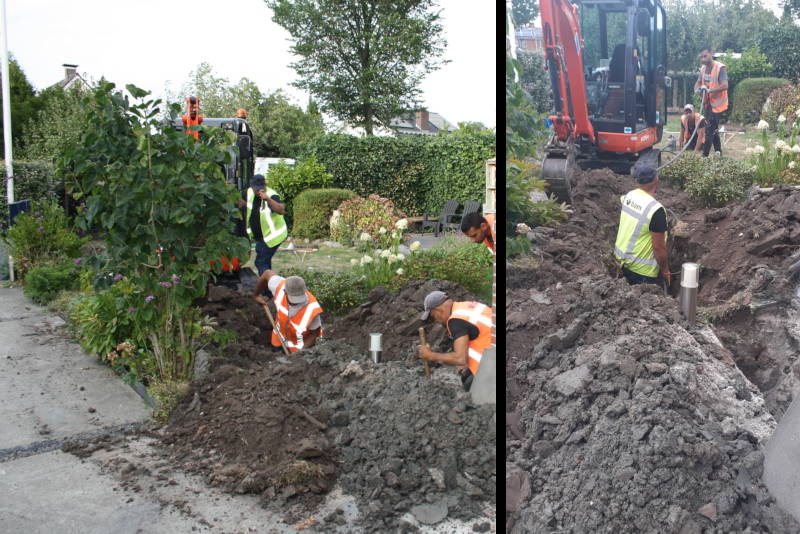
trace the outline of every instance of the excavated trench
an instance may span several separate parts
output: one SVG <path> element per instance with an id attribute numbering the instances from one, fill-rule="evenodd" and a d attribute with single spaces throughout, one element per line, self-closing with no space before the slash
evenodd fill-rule
<path id="1" fill-rule="evenodd" d="M 800 260 L 800 190 L 780 189 L 752 194 L 746 201 L 721 209 L 705 209 L 687 196 L 662 184 L 655 196 L 676 216 L 670 247 L 670 262 L 674 275 L 668 296 L 657 286 L 627 286 L 611 254 L 619 216 L 619 198 L 633 187 L 630 177 L 596 169 L 577 176 L 571 220 L 552 229 L 535 229 L 533 255 L 508 266 L 507 313 L 507 532 L 800 532 L 800 525 L 778 505 L 763 482 L 764 448 L 795 395 L 800 375 L 800 301 L 787 267 Z M 693 262 L 701 264 L 697 324 L 689 327 L 677 311 L 681 263 Z"/>

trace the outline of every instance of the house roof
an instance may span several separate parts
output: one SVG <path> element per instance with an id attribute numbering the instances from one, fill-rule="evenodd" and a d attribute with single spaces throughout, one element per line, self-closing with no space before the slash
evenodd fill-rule
<path id="1" fill-rule="evenodd" d="M 54 86 L 58 86 L 65 90 L 66 90 L 78 84 L 82 84 L 84 88 L 90 88 L 91 86 L 88 81 L 83 78 L 77 71 L 78 65 L 64 64 L 63 66 L 67 68 L 67 73 L 63 79 L 52 85 Z"/>
<path id="2" fill-rule="evenodd" d="M 390 121 L 389 126 L 400 135 L 435 135 L 441 130 L 445 130 L 451 132 L 458 128 L 452 124 L 439 114 L 434 112 L 428 112 L 428 121 L 431 129 L 426 131 L 419 128 L 416 123 L 416 116 L 414 112 L 410 112 L 395 118 Z"/>

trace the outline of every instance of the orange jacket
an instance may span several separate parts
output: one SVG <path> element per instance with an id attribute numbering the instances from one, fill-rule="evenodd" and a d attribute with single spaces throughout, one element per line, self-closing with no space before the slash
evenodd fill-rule
<path id="1" fill-rule="evenodd" d="M 695 111 L 693 119 L 694 123 L 694 127 L 697 131 L 696 138 L 697 146 L 701 146 L 705 140 L 705 128 L 699 130 L 698 126 L 704 119 L 704 117 Z M 687 117 L 684 113 L 681 117 L 681 123 L 683 131 L 683 137 L 681 141 L 681 148 L 688 142 L 692 134 L 689 130 Z"/>
<path id="2" fill-rule="evenodd" d="M 722 84 L 718 81 L 720 70 L 726 66 L 714 59 L 710 74 L 706 74 L 706 65 L 700 67 L 700 78 L 701 84 L 708 86 L 710 92 L 703 94 L 703 109 L 710 100 L 711 109 L 715 113 L 720 113 L 728 109 L 728 94 L 727 90 L 716 93 L 711 93 L 712 90 L 719 88 Z"/>
<path id="3" fill-rule="evenodd" d="M 306 289 L 306 293 L 308 300 L 307 304 L 290 319 L 288 315 L 288 296 L 285 291 L 285 279 L 278 285 L 274 300 L 277 311 L 276 320 L 281 333 L 285 339 L 288 350 L 292 353 L 302 349 L 304 345 L 303 334 L 307 332 L 310 322 L 323 311 L 315 297 Z M 271 342 L 274 347 L 281 347 L 280 339 L 273 330 Z M 320 329 L 319 337 L 322 337 L 322 329 Z"/>
<path id="4" fill-rule="evenodd" d="M 492 346 L 492 312 L 491 307 L 485 305 L 477 302 L 454 302 L 452 308 L 451 314 L 447 321 L 448 333 L 452 336 L 450 329 L 450 320 L 455 319 L 461 319 L 466 321 L 478 328 L 479 334 L 475 339 L 469 341 L 467 366 L 474 376 L 477 373 L 484 350 Z"/>

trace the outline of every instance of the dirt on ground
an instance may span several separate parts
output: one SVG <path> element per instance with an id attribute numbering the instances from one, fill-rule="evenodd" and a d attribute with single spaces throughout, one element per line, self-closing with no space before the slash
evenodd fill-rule
<path id="1" fill-rule="evenodd" d="M 455 298 L 469 298 L 469 294 L 449 283 L 430 282 L 409 285 L 394 296 L 374 291 L 364 314 L 348 316 L 329 330 L 323 321 L 327 336 L 314 347 L 285 357 L 269 348 L 263 310 L 248 296 L 227 288 L 212 289 L 202 310 L 217 319 L 218 327 L 236 331 L 239 340 L 222 348 L 211 358 L 210 373 L 195 382 L 158 435 L 167 450 L 169 464 L 206 477 L 207 483 L 234 493 L 259 493 L 265 506 L 288 513 L 291 520 L 306 517 L 337 482 L 358 500 L 364 527 L 368 532 L 403 532 L 416 530 L 415 525 L 432 525 L 447 519 L 476 520 L 476 529 L 487 524 L 487 509 L 496 499 L 496 406 L 476 406 L 459 386 L 425 378 L 418 360 L 404 361 L 416 339 L 422 300 L 429 290 L 442 289 Z M 413 325 L 406 342 L 401 340 L 401 330 L 384 329 L 384 362 L 374 365 L 365 349 L 354 346 L 349 339 L 363 340 L 374 325 L 392 325 L 398 323 Z M 393 356 L 403 344 L 408 343 L 407 355 Z M 433 346 L 441 333 L 428 334 Z"/>
<path id="2" fill-rule="evenodd" d="M 771 435 L 800 373 L 795 361 L 800 343 L 796 286 L 786 268 L 800 259 L 797 211 L 800 190 L 775 190 L 722 210 L 705 209 L 662 183 L 655 195 L 677 218 L 671 255 L 671 269 L 677 273 L 683 260 L 701 263 L 699 323 L 689 327 L 679 313 L 676 298 L 680 277 L 675 274 L 670 297 L 657 285 L 629 286 L 620 276 L 611 255 L 619 216 L 619 197 L 632 188 L 631 178 L 605 170 L 581 173 L 574 188 L 574 213 L 569 222 L 552 229 L 535 229 L 534 255 L 508 267 L 506 399 L 507 487 L 506 527 L 508 532 L 800 532 L 800 525 L 778 508 L 761 480 L 764 443 Z"/>

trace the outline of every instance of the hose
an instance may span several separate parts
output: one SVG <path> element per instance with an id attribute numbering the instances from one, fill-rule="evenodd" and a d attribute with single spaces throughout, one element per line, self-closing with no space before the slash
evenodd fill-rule
<path id="1" fill-rule="evenodd" d="M 691 136 L 687 142 L 677 154 L 669 161 L 661 166 L 657 167 L 656 171 L 659 171 L 675 162 L 682 155 L 686 149 L 691 143 L 695 136 L 699 125 L 699 121 L 695 125 Z M 708 91 L 706 87 L 701 88 L 701 93 Z M 669 152 L 667 151 L 661 151 L 664 152 Z"/>

